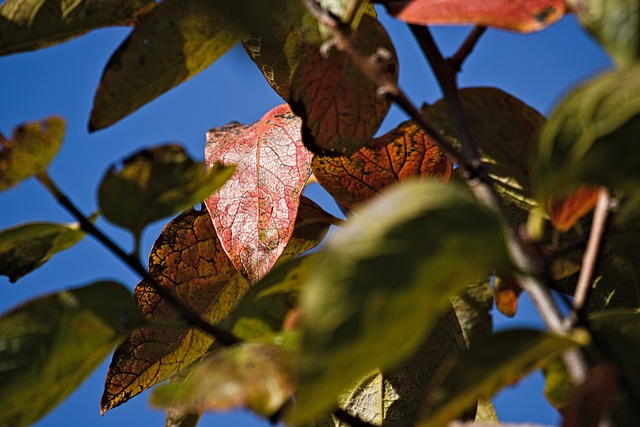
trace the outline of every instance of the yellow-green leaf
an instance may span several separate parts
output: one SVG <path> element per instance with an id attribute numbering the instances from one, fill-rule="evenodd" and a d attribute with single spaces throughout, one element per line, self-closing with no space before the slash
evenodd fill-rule
<path id="1" fill-rule="evenodd" d="M 0 191 L 16 185 L 23 180 L 32 176 L 46 171 L 49 164 L 61 146 L 65 129 L 65 122 L 60 117 L 50 117 L 41 122 L 31 122 L 20 126 L 14 130 L 11 140 L 0 139 Z"/>
<path id="2" fill-rule="evenodd" d="M 84 238 L 85 234 L 77 224 L 64 225 L 60 224 L 39 222 L 25 224 L 0 231 L 0 274 L 8 276 L 10 281 L 14 282 L 23 276 L 37 268 L 47 261 L 55 254 L 71 247 Z"/>
<path id="3" fill-rule="evenodd" d="M 142 318 L 134 303 L 130 292 L 122 285 L 112 282 L 98 282 L 90 285 L 38 298 L 13 309 L 0 318 L 0 397 L 3 409 L 0 413 L 0 425 L 9 425 L 14 427 L 30 425 L 56 406 L 81 384 L 84 379 L 96 368 L 128 331 L 142 322 Z"/>

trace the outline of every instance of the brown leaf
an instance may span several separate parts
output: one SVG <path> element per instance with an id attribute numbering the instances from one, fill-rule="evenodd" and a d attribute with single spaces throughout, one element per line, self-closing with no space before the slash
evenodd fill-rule
<path id="1" fill-rule="evenodd" d="M 553 227 L 562 232 L 566 232 L 573 227 L 574 224 L 594 208 L 599 195 L 599 187 L 589 186 L 583 186 L 570 194 L 562 196 L 551 195 L 548 204 L 548 210 Z"/>
<path id="2" fill-rule="evenodd" d="M 234 266 L 252 283 L 257 282 L 276 263 L 292 234 L 301 192 L 310 173 L 311 154 L 302 145 L 300 131 L 301 122 L 284 103 L 270 111 L 259 121 L 250 125 L 235 123 L 212 129 L 208 132 L 205 153 L 207 164 L 210 168 L 215 162 L 237 165 L 237 172 L 221 189 L 206 201 L 206 205 L 212 216 L 217 233 Z"/>
<path id="3" fill-rule="evenodd" d="M 453 168 L 453 164 L 431 139 L 413 120 L 402 123 L 395 129 L 376 139 L 350 156 L 314 156 L 311 166 L 318 181 L 340 204 L 351 209 L 358 203 L 368 199 L 385 187 L 402 180 L 417 176 L 442 177 L 445 181 L 450 178 Z"/>
<path id="4" fill-rule="evenodd" d="M 308 46 L 293 78 L 290 103 L 294 112 L 303 119 L 303 139 L 306 146 L 316 154 L 350 155 L 365 144 L 373 137 L 390 106 L 390 100 L 377 94 L 377 86 L 361 73 L 347 54 L 335 51 L 323 55 L 317 46 Z M 397 60 L 393 46 L 385 30 L 375 19 L 368 15 L 363 15 L 360 25 L 355 33 L 355 44 L 364 53 L 372 55 L 382 49 L 389 54 L 388 65 L 391 73 L 397 80 Z"/>
<path id="5" fill-rule="evenodd" d="M 412 24 L 431 25 L 474 24 L 522 32 L 530 32 L 540 30 L 560 19 L 567 10 L 564 0 L 392 0 L 386 2 L 387 8 L 392 15 L 399 19 Z"/>
<path id="6" fill-rule="evenodd" d="M 245 293 L 249 285 L 237 272 L 221 246 L 214 229 L 208 212 L 191 210 L 177 217 L 167 225 L 153 247 L 149 259 L 149 273 L 164 287 L 171 290 L 179 300 L 210 322 L 216 322 L 229 313 L 238 299 Z M 124 343 L 116 349 L 108 373 L 101 405 L 102 413 L 118 405 L 188 365 L 202 356 L 213 342 L 213 338 L 199 330 L 178 326 L 168 327 L 143 327 L 132 332 Z M 143 281 L 135 289 L 134 295 L 141 310 L 148 318 L 158 321 L 179 321 L 180 317 L 154 290 L 147 282 Z"/>
<path id="7" fill-rule="evenodd" d="M 494 296 L 497 309 L 506 316 L 512 317 L 516 314 L 519 296 L 522 292 L 522 289 L 513 275 L 507 274 L 503 275 L 494 275 Z"/>

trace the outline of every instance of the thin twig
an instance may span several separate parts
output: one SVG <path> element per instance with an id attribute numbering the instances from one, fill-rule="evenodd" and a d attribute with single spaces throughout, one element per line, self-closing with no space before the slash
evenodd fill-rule
<path id="1" fill-rule="evenodd" d="M 601 188 L 595 209 L 589 239 L 582 260 L 582 266 L 576 288 L 573 306 L 574 315 L 577 312 L 582 310 L 587 300 L 588 295 L 591 288 L 591 282 L 597 261 L 602 240 L 606 226 L 611 198 L 609 193 L 605 188 Z"/>
<path id="2" fill-rule="evenodd" d="M 446 60 L 454 71 L 460 72 L 462 68 L 462 65 L 466 59 L 473 50 L 479 40 L 485 32 L 487 28 L 483 26 L 475 26 L 458 50 L 454 55 Z"/>
<path id="3" fill-rule="evenodd" d="M 98 229 L 62 192 L 47 174 L 43 173 L 37 176 L 38 180 L 67 211 L 79 221 L 81 229 L 95 238 L 136 273 L 142 277 L 158 294 L 164 300 L 175 309 L 185 322 L 209 334 L 222 344 L 227 345 L 233 345 L 241 341 L 231 333 L 209 323 L 176 298 L 173 293 L 161 285 L 147 272 L 138 259 L 126 253 L 113 241 Z"/>

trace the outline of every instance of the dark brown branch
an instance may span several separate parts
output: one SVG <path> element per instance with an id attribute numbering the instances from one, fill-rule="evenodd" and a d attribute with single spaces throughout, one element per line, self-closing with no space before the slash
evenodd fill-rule
<path id="1" fill-rule="evenodd" d="M 478 41 L 482 36 L 486 30 L 486 27 L 482 26 L 475 26 L 471 32 L 467 37 L 456 53 L 451 57 L 447 61 L 452 69 L 456 71 L 456 72 L 460 72 L 462 68 L 462 65 L 466 59 L 473 50 Z"/>
<path id="2" fill-rule="evenodd" d="M 46 173 L 37 176 L 40 182 L 65 209 L 74 217 L 79 221 L 81 229 L 95 238 L 137 274 L 143 278 L 147 283 L 153 287 L 160 297 L 167 301 L 168 304 L 174 308 L 185 322 L 209 334 L 222 344 L 227 345 L 232 345 L 241 341 L 229 332 L 209 323 L 176 298 L 173 293 L 163 287 L 150 275 L 137 258 L 126 253 L 92 223 L 87 218 L 60 190 Z"/>

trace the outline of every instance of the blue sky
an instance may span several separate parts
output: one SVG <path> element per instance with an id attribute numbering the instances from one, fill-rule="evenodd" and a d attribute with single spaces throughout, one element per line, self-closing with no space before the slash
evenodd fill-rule
<path id="1" fill-rule="evenodd" d="M 67 43 L 36 52 L 0 57 L 0 131 L 8 136 L 14 127 L 26 121 L 40 120 L 51 115 L 61 115 L 67 122 L 67 132 L 64 146 L 51 166 L 50 173 L 59 186 L 88 214 L 97 208 L 95 190 L 108 166 L 141 148 L 168 142 L 181 142 L 193 157 L 202 159 L 206 129 L 236 120 L 245 123 L 253 122 L 282 101 L 269 87 L 241 48 L 237 46 L 211 67 L 110 128 L 91 134 L 86 131 L 94 93 L 104 66 L 113 52 L 130 31 L 126 27 L 96 31 Z M 495 86 L 519 98 L 546 115 L 571 87 L 611 65 L 607 56 L 578 26 L 573 16 L 567 16 L 559 23 L 539 33 L 523 35 L 489 29 L 465 65 L 460 80 L 460 86 Z M 117 280 L 133 289 L 139 279 L 88 237 L 73 249 L 59 255 L 43 267 L 14 284 L 0 277 L 0 312 L 43 293 L 80 285 L 107 278 Z M 100 418 L 99 401 L 109 360 L 61 406 L 39 422 L 38 426 L 88 425 L 97 426 L 163 426 L 164 413 L 149 409 L 145 393 Z M 405 25 L 389 18 L 382 12 L 380 18 L 392 37 L 400 58 L 400 84 L 416 104 L 436 101 L 440 96 L 432 74 Z M 73 221 L 33 179 L 0 194 L 0 229 L 23 222 L 41 220 L 68 222 Z M 540 390 L 542 382 L 538 374 L 515 388 L 501 393 L 495 401 L 502 420 L 554 424 L 558 416 L 546 404 Z M 435 38 L 446 55 L 453 52 L 470 29 L 462 27 L 434 29 Z M 226 425 L 243 426 L 264 425 L 248 413 L 228 415 L 206 415 L 200 426 Z M 540 323 L 526 298 L 517 317 L 511 320 L 495 313 L 496 327 L 500 329 Z M 126 233 L 99 219 L 98 225 L 125 247 L 130 249 L 131 241 Z M 407 118 L 394 107 L 379 132 L 385 132 Z M 162 221 L 145 231 L 143 253 L 147 253 L 163 225 Z M 316 187 L 308 193 L 328 210 L 337 213 L 330 199 Z"/>

